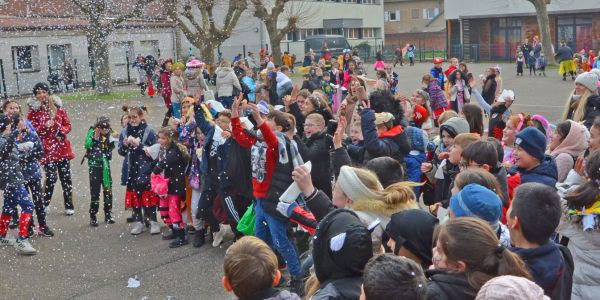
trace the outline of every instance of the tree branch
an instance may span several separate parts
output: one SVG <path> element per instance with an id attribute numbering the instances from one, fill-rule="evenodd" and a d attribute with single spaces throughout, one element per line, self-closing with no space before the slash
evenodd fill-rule
<path id="1" fill-rule="evenodd" d="M 118 17 L 110 22 L 110 27 L 114 28 L 126 20 L 134 17 L 141 14 L 143 9 L 146 8 L 144 7 L 155 0 L 137 0 L 133 10 L 127 14 L 122 15 Z"/>
<path id="2" fill-rule="evenodd" d="M 89 11 L 87 7 L 86 6 L 88 5 L 84 5 L 80 0 L 73 0 L 73 2 L 82 12 L 84 14 L 88 15 L 89 13 Z"/>

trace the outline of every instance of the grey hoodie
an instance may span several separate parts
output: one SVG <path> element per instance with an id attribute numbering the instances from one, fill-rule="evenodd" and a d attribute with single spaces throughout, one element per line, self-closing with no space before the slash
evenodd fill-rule
<path id="1" fill-rule="evenodd" d="M 202 69 L 198 68 L 188 68 L 184 73 L 184 79 L 186 83 L 187 89 L 187 96 L 194 96 L 197 91 L 202 91 L 207 89 L 207 87 L 202 74 Z"/>
<path id="2" fill-rule="evenodd" d="M 233 87 L 237 88 L 240 92 L 242 89 L 238 79 L 235 74 L 232 68 L 228 67 L 221 67 L 216 70 L 216 76 L 217 74 L 216 83 L 218 97 L 229 97 L 233 95 Z"/>

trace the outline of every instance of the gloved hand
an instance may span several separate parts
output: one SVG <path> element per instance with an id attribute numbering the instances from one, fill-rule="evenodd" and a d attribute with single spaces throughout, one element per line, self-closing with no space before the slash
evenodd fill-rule
<path id="1" fill-rule="evenodd" d="M 280 201 L 279 201 L 277 205 L 277 211 L 279 212 L 283 215 L 288 217 L 289 218 L 292 214 L 294 207 L 298 206 L 296 202 L 288 203 Z"/>

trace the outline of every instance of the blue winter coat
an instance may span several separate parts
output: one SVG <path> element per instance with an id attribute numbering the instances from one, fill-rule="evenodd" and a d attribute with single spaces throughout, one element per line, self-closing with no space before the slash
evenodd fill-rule
<path id="1" fill-rule="evenodd" d="M 41 180 L 42 176 L 38 160 L 43 154 L 43 147 L 41 141 L 37 135 L 34 131 L 30 130 L 22 134 L 22 138 L 20 142 L 17 142 L 17 145 L 27 142 L 31 142 L 34 144 L 32 148 L 26 151 L 19 151 L 19 160 L 21 167 L 21 169 L 24 179 L 28 182 L 32 180 Z"/>
<path id="2" fill-rule="evenodd" d="M 445 79 L 443 69 L 441 68 L 432 67 L 430 71 L 430 74 L 440 82 L 441 89 L 444 90 L 445 87 L 444 82 L 445 84 Z"/>
<path id="3" fill-rule="evenodd" d="M 19 155 L 15 141 L 18 132 L 14 130 L 7 136 L 0 134 L 0 189 L 5 189 L 8 184 L 23 184 L 25 183 L 19 162 Z"/>
<path id="4" fill-rule="evenodd" d="M 124 133 L 119 135 L 119 143 L 118 152 L 121 156 L 125 156 L 128 161 L 127 182 L 127 188 L 139 192 L 143 192 L 150 189 L 150 175 L 156 163 L 152 158 L 148 157 L 142 147 L 154 145 L 157 141 L 157 136 L 153 129 L 148 127 L 146 123 L 142 123 L 136 128 L 129 125 L 123 129 Z M 130 146 L 125 146 L 123 143 L 124 139 L 131 135 L 140 138 L 141 142 L 139 146 L 135 148 Z M 144 140 L 144 134 L 146 137 Z"/>
<path id="5" fill-rule="evenodd" d="M 201 173 L 205 175 L 202 185 L 204 190 L 208 189 L 211 185 L 214 186 L 218 184 L 220 188 L 225 188 L 230 186 L 230 182 L 228 177 L 225 173 L 227 170 L 229 162 L 229 156 L 232 138 L 227 139 L 223 144 L 218 146 L 217 150 L 219 179 L 220 182 L 216 183 L 210 182 L 209 161 L 208 153 L 210 153 L 214 135 L 215 133 L 215 125 L 208 122 L 205 118 L 204 113 L 200 106 L 195 106 L 195 120 L 197 125 L 204 134 L 206 138 L 203 144 L 203 148 L 201 164 Z"/>
<path id="6" fill-rule="evenodd" d="M 557 167 L 553 157 L 546 155 L 541 164 L 529 171 L 519 168 L 515 170 L 520 173 L 521 177 L 521 184 L 531 182 L 535 182 L 547 185 L 553 187 L 555 187 L 557 181 L 558 175 Z"/>

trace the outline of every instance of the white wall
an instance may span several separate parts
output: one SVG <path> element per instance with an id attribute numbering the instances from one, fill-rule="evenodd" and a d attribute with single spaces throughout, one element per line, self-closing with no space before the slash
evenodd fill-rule
<path id="1" fill-rule="evenodd" d="M 24 31 L 22 32 L 4 32 L 0 39 L 0 58 L 3 64 L 7 94 L 11 96 L 22 94 L 29 94 L 36 83 L 42 81 L 46 81 L 49 71 L 47 46 L 53 44 L 70 44 L 72 55 L 71 60 L 77 60 L 77 75 L 80 83 L 91 83 L 91 72 L 87 50 L 88 46 L 85 36 L 80 31 Z M 110 38 L 110 42 L 132 42 L 134 55 L 140 54 L 147 55 L 146 53 L 138 53 L 138 49 L 144 48 L 140 42 L 151 40 L 158 41 L 161 57 L 174 57 L 174 32 L 170 29 L 157 29 L 129 30 L 116 31 Z M 19 72 L 17 85 L 17 72 L 13 69 L 12 46 L 37 46 L 38 50 L 39 69 L 34 71 Z M 109 55 L 111 64 L 113 80 L 123 81 L 127 80 L 124 52 L 111 48 Z M 136 79 L 131 75 L 132 81 Z"/>
<path id="2" fill-rule="evenodd" d="M 518 14 L 525 15 L 535 15 L 535 10 L 533 4 L 525 0 L 479 0 L 475 1 L 471 0 L 444 0 L 444 6 L 445 18 L 448 20 L 454 20 L 463 17 L 472 17 L 501 16 Z M 554 0 L 548 6 L 548 13 L 559 12 L 592 12 L 592 10 L 600 11 L 600 0 L 576 0 L 560 1 Z"/>

